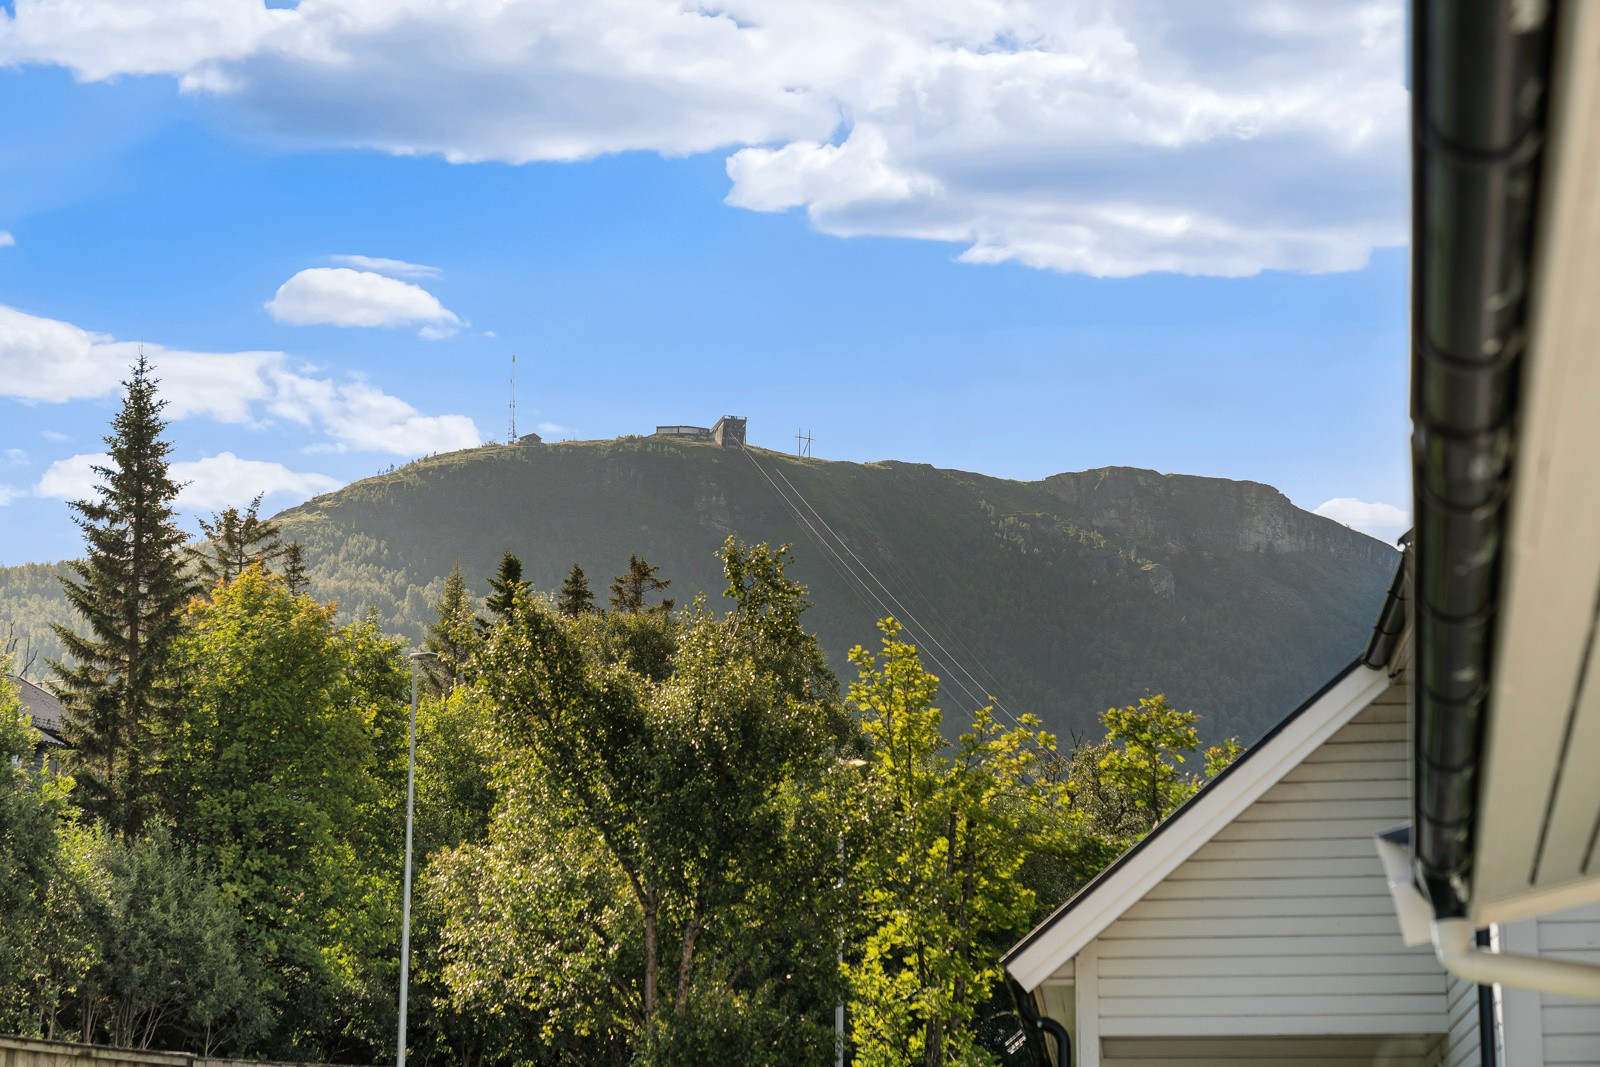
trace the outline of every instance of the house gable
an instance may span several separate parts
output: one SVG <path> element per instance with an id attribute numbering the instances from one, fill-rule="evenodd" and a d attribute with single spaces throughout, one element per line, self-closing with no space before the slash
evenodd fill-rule
<path id="1" fill-rule="evenodd" d="M 1405 948 L 1372 839 L 1374 832 L 1403 821 L 1409 812 L 1406 686 L 1403 681 L 1388 686 L 1136 900 L 1092 939 L 1097 975 L 1095 1014 L 1103 1037 L 1256 1035 L 1442 1035 L 1448 1028 L 1446 976 L 1428 946 Z"/>
<path id="2" fill-rule="evenodd" d="M 1039 986 L 1215 837 L 1391 686 L 1388 672 L 1356 663 L 1344 671 L 1172 815 L 1169 819 L 1101 874 L 1008 953 L 1003 962 L 1008 973 L 1030 992 Z M 1407 813 L 1403 810 L 1391 822 L 1403 821 Z M 1367 854 L 1376 864 L 1369 840 Z M 1377 885 L 1384 886 L 1380 871 Z"/>

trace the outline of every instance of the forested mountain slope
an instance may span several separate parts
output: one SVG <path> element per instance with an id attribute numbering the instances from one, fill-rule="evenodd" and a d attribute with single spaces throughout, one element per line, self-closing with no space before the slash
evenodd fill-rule
<path id="1" fill-rule="evenodd" d="M 894 461 L 856 465 L 648 437 L 537 446 L 491 446 L 430 458 L 312 500 L 279 516 L 286 535 L 303 541 L 317 596 L 337 599 L 348 613 L 374 610 L 396 632 L 419 635 L 453 561 L 459 561 L 479 594 L 505 549 L 519 554 L 534 586 L 553 591 L 575 561 L 585 568 L 598 595 L 636 552 L 659 566 L 680 606 L 702 591 L 719 600 L 721 582 L 714 551 L 727 536 L 795 544 L 795 575 L 812 588 L 811 623 L 843 676 L 850 646 L 875 643 L 874 618 L 893 612 L 946 681 L 944 703 L 950 708 L 992 694 L 1011 712 L 1033 711 L 1061 734 L 1098 733 L 1094 714 L 1152 691 L 1203 714 L 1206 735 L 1238 734 L 1253 739 L 1360 652 L 1397 558 L 1390 546 L 1302 510 L 1267 485 L 1118 468 L 1063 474 L 1030 484 Z M 50 616 L 47 567 L 0 569 L 0 635 L 13 615 Z"/>

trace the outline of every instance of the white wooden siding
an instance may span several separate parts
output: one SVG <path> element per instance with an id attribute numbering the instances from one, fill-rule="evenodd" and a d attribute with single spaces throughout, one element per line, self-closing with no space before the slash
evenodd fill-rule
<path id="1" fill-rule="evenodd" d="M 1546 995 L 1540 997 L 1543 1058 L 1545 1067 L 1600 1064 L 1600 1003 Z M 1600 964 L 1600 906 L 1591 906 L 1542 917 L 1537 920 L 1537 947 L 1540 954 L 1557 958 Z"/>
<path id="2" fill-rule="evenodd" d="M 1441 1061 L 1442 1067 L 1478 1067 L 1481 1063 L 1479 1001 L 1479 986 L 1447 975 L 1448 1032 Z"/>
<path id="3" fill-rule="evenodd" d="M 1119 1038 L 1218 1035 L 1443 1035 L 1448 1028 L 1446 977 L 1428 948 L 1405 949 L 1372 840 L 1374 833 L 1409 820 L 1406 690 L 1399 682 L 1378 697 L 1096 937 L 1098 1023 L 1109 1057 Z M 1132 1051 L 1105 1062 L 1141 1062 Z"/>
<path id="4" fill-rule="evenodd" d="M 1185 1067 L 1369 1067 L 1402 1064 L 1433 1064 L 1439 1038 L 1407 1035 L 1343 1037 L 1106 1038 L 1101 1067 L 1163 1067 L 1180 1063 Z"/>

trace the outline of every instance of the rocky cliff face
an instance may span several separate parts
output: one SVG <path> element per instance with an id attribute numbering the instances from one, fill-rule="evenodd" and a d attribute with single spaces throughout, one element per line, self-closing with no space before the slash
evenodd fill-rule
<path id="1" fill-rule="evenodd" d="M 1075 519 L 1153 558 L 1164 559 L 1188 553 L 1251 552 L 1328 555 L 1352 563 L 1393 563 L 1394 549 L 1331 520 L 1299 509 L 1275 488 L 1261 483 L 1181 475 L 1164 475 L 1156 471 L 1125 467 L 1108 467 L 1095 470 L 1059 474 L 1043 480 L 1043 488 L 1068 505 Z"/>

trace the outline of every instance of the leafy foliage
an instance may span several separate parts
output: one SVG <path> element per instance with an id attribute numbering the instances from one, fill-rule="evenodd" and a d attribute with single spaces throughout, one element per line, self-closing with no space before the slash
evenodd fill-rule
<path id="1" fill-rule="evenodd" d="M 1074 823 L 1068 792 L 1043 773 L 1055 743 L 1026 715 L 1014 729 L 999 726 L 990 707 L 975 711 L 971 727 L 948 746 L 940 730 L 937 678 L 925 671 L 915 648 L 899 639 L 899 623 L 885 619 L 882 652 L 852 651 L 861 676 L 849 691 L 871 741 L 856 802 L 867 828 L 852 857 L 849 879 L 861 899 L 863 934 L 858 954 L 846 965 L 857 1064 L 868 1067 L 989 1063 L 990 1057 L 977 1043 L 978 1012 L 1001 976 L 996 942 L 1022 930 L 1033 908 L 1032 888 L 1015 881 L 1027 857 L 1045 837 L 1070 834 Z"/>
<path id="2" fill-rule="evenodd" d="M 732 1058 L 823 1046 L 825 1003 L 807 981 L 779 989 L 776 976 L 809 972 L 827 989 L 828 923 L 789 943 L 769 942 L 752 920 L 756 900 L 829 895 L 835 876 L 829 856 L 789 845 L 801 797 L 817 789 L 852 730 L 814 639 L 800 628 L 804 592 L 784 574 L 785 552 L 730 543 L 722 551 L 734 608 L 721 618 L 699 609 L 677 620 L 658 613 L 566 619 L 531 597 L 519 597 L 508 620 L 491 631 L 478 675 L 498 741 L 500 797 L 486 843 L 446 855 L 432 875 L 431 892 L 446 902 L 443 973 L 458 1011 L 517 1003 L 526 1007 L 513 1034 L 535 1034 L 551 1062 L 606 1062 L 625 1051 L 653 1063 L 695 1062 L 712 1026 Z M 723 1003 L 730 995 L 767 1013 L 777 1031 L 734 1027 Z M 809 1018 L 781 1009 L 796 998 L 813 1002 Z M 808 943 L 821 949 L 807 966 L 801 951 Z"/>

